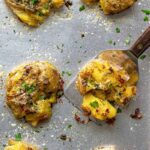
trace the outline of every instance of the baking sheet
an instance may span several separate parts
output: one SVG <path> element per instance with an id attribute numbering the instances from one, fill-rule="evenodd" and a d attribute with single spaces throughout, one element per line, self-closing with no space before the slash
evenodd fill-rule
<path id="1" fill-rule="evenodd" d="M 125 45 L 125 40 L 131 35 L 131 43 L 135 40 L 150 23 L 142 21 L 145 15 L 141 12 L 141 9 L 150 9 L 150 4 L 149 0 L 140 0 L 131 8 L 124 12 L 117 15 L 109 16 L 104 16 L 98 7 L 94 6 L 89 8 L 87 6 L 84 11 L 80 12 L 79 7 L 83 4 L 77 0 L 73 0 L 73 5 L 69 10 L 66 8 L 54 13 L 37 29 L 27 27 L 18 21 L 14 15 L 9 10 L 6 6 L 3 0 L 1 0 L 0 7 L 0 16 L 1 20 L 0 25 L 0 72 L 4 72 L 3 80 L 5 80 L 5 75 L 14 67 L 24 62 L 36 60 L 45 60 L 54 64 L 61 71 L 69 72 L 73 75 L 68 76 L 67 74 L 64 75 L 65 87 L 75 77 L 79 69 L 89 60 L 99 53 L 99 51 L 105 49 L 118 48 L 127 49 L 130 45 Z M 136 100 L 130 103 L 129 107 L 125 108 L 122 113 L 118 115 L 117 120 L 114 126 L 104 125 L 98 126 L 91 122 L 87 125 L 78 124 L 74 119 L 74 113 L 78 111 L 63 97 L 62 99 L 63 103 L 56 104 L 53 109 L 53 115 L 50 121 L 42 124 L 37 128 L 33 128 L 27 124 L 21 121 L 17 121 L 13 116 L 11 112 L 5 105 L 5 92 L 3 86 L 3 81 L 0 80 L 2 87 L 0 99 L 0 142 L 1 150 L 9 138 L 13 138 L 16 133 L 21 133 L 23 138 L 27 141 L 37 144 L 42 149 L 47 148 L 50 150 L 92 150 L 98 146 L 110 145 L 115 147 L 116 150 L 150 150 L 150 145 L 149 141 L 150 137 L 150 120 L 149 116 L 150 110 L 150 105 L 149 101 L 150 97 L 150 85 L 149 81 L 150 71 L 150 52 L 148 51 L 144 54 L 148 56 L 143 60 L 139 60 L 140 81 L 138 87 L 138 92 Z M 135 121 L 128 116 L 138 107 L 140 108 L 144 116 L 142 120 Z M 66 134 L 71 140 L 63 141 L 59 138 L 61 134 Z M 121 33 L 115 33 L 115 27 L 120 27 Z M 117 44 L 109 44 L 108 40 L 111 40 Z M 81 37 L 82 32 L 86 37 Z M 71 125 L 71 129 L 67 127 Z"/>

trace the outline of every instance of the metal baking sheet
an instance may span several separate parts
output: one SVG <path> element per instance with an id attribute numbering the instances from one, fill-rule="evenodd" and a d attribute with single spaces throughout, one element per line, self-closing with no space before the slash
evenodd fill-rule
<path id="1" fill-rule="evenodd" d="M 74 119 L 74 113 L 79 111 L 71 105 L 63 96 L 62 102 L 55 105 L 53 109 L 53 114 L 51 120 L 45 123 L 43 123 L 36 128 L 33 128 L 27 124 L 21 121 L 17 121 L 13 116 L 10 110 L 6 107 L 5 100 L 5 88 L 4 90 L 5 77 L 12 68 L 24 62 L 38 60 L 46 60 L 55 65 L 61 71 L 69 72 L 70 75 L 64 74 L 65 86 L 75 77 L 78 71 L 86 62 L 92 58 L 102 50 L 114 48 L 127 49 L 130 45 L 125 44 L 127 39 L 131 37 L 131 44 L 139 36 L 146 27 L 150 25 L 150 22 L 144 22 L 143 19 L 146 16 L 140 11 L 143 9 L 150 9 L 150 4 L 149 0 L 138 0 L 133 7 L 119 14 L 111 16 L 104 16 L 97 6 L 90 7 L 86 7 L 84 11 L 80 12 L 79 7 L 83 4 L 77 0 L 73 0 L 73 4 L 69 10 L 65 7 L 58 12 L 53 12 L 51 16 L 38 28 L 31 28 L 26 26 L 19 21 L 6 6 L 3 0 L 1 0 L 0 7 L 0 56 L 0 72 L 4 72 L 3 80 L 0 80 L 1 84 L 0 95 L 0 148 L 3 149 L 9 138 L 13 138 L 16 133 L 21 133 L 24 140 L 37 144 L 42 149 L 47 148 L 50 150 L 92 150 L 98 146 L 103 146 L 107 145 L 115 147 L 115 150 L 150 150 L 150 119 L 149 115 L 150 111 L 150 77 L 150 52 L 149 50 L 145 53 L 146 57 L 143 61 L 139 59 L 139 64 L 140 80 L 138 86 L 138 93 L 136 99 L 130 103 L 129 107 L 125 108 L 122 113 L 118 115 L 114 126 L 110 126 L 106 124 L 99 126 L 91 122 L 89 124 L 85 125 L 77 123 Z M 130 118 L 130 115 L 138 106 L 141 110 L 144 118 L 140 120 L 134 120 Z M 66 134 L 68 138 L 65 142 L 59 138 L 61 134 Z M 121 33 L 115 33 L 115 27 L 120 27 Z M 111 39 L 114 44 L 108 44 Z M 85 35 L 85 37 L 81 37 L 81 33 Z"/>

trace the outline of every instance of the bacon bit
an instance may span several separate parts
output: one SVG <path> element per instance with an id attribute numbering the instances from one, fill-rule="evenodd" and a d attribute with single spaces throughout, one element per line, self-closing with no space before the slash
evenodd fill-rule
<path id="1" fill-rule="evenodd" d="M 120 77 L 122 76 L 119 76 L 119 79 L 118 79 L 121 84 L 124 84 L 125 80 Z"/>
<path id="2" fill-rule="evenodd" d="M 140 108 L 136 108 L 135 111 L 135 113 L 130 115 L 131 118 L 138 120 L 143 118 L 143 116 L 141 112 L 140 113 Z"/>
<path id="3" fill-rule="evenodd" d="M 114 123 L 116 119 L 114 118 L 110 119 L 108 119 L 107 118 L 106 123 L 110 125 L 114 125 Z"/>
<path id="4" fill-rule="evenodd" d="M 71 7 L 73 3 L 71 2 L 73 1 L 68 0 L 66 1 L 65 2 L 65 6 L 69 9 L 70 9 L 70 5 Z"/>
<path id="5" fill-rule="evenodd" d="M 76 114 L 75 113 L 74 119 L 79 123 L 83 124 L 87 124 L 90 120 L 89 118 L 86 120 L 81 120 L 80 116 L 79 116 Z"/>

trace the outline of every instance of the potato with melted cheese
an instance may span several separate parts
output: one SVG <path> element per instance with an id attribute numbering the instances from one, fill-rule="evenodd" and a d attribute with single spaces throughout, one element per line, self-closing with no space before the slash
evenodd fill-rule
<path id="1" fill-rule="evenodd" d="M 7 78 L 6 85 L 6 92 L 7 102 L 8 106 L 12 109 L 12 111 L 16 118 L 23 118 L 33 126 L 37 126 L 40 121 L 50 118 L 52 114 L 52 106 L 57 100 L 58 95 L 62 93 L 63 89 L 63 82 L 60 75 L 55 67 L 47 62 L 30 62 L 32 63 L 27 63 L 19 66 L 11 72 L 9 74 Z"/>
<path id="2" fill-rule="evenodd" d="M 82 68 L 78 75 L 76 83 L 77 88 L 81 94 L 82 95 L 84 96 L 82 104 L 82 109 L 87 112 L 91 114 L 94 117 L 100 120 L 106 120 L 116 116 L 116 108 L 109 103 L 114 103 L 115 105 L 124 106 L 136 95 L 136 84 L 138 80 L 138 74 L 137 69 L 135 64 L 126 54 L 121 51 L 106 51 L 102 53 L 97 58 L 91 61 Z M 97 110 L 91 105 L 93 102 L 98 104 Z M 107 110 L 110 113 L 103 113 Z"/>
<path id="3" fill-rule="evenodd" d="M 36 27 L 40 24 L 50 15 L 51 9 L 55 8 L 59 8 L 63 6 L 64 4 L 64 0 L 6 0 L 7 5 L 10 7 L 10 8 L 17 16 L 21 21 L 29 25 L 30 26 Z"/>
<path id="4" fill-rule="evenodd" d="M 35 146 L 22 141 L 9 140 L 8 142 L 8 146 L 5 147 L 4 150 L 37 150 L 39 149 Z"/>
<path id="5" fill-rule="evenodd" d="M 120 12 L 130 7 L 134 4 L 136 0 L 100 0 L 100 5 L 105 15 L 106 14 L 115 14 Z"/>

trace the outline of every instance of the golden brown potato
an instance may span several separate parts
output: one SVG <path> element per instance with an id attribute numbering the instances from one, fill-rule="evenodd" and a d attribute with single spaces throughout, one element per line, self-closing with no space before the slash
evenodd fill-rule
<path id="1" fill-rule="evenodd" d="M 108 101 L 100 99 L 99 98 L 95 96 L 90 93 L 89 93 L 84 96 L 82 106 L 81 106 L 83 110 L 89 114 L 95 118 L 101 120 L 111 119 L 115 117 L 116 115 L 117 110 L 116 112 L 116 110 Z"/>
<path id="2" fill-rule="evenodd" d="M 105 15 L 106 14 L 113 14 L 118 13 L 128 8 L 134 4 L 136 0 L 100 0 L 100 5 Z"/>
<path id="3" fill-rule="evenodd" d="M 38 150 L 38 148 L 36 146 L 26 143 L 22 141 L 9 140 L 8 142 L 8 146 L 5 147 L 4 150 Z"/>
<path id="4" fill-rule="evenodd" d="M 29 25 L 29 26 L 33 26 L 35 27 L 42 23 L 50 14 L 51 9 L 54 8 L 59 8 L 64 5 L 64 0 L 51 0 L 53 1 L 45 0 L 6 0 L 7 5 L 11 8 L 11 9 L 17 16 L 21 21 Z"/>
<path id="5" fill-rule="evenodd" d="M 91 61 L 86 65 L 82 68 L 78 75 L 76 83 L 76 85 L 79 91 L 84 97 L 82 105 L 82 109 L 85 111 L 89 112 L 94 117 L 100 120 L 104 120 L 112 118 L 108 115 L 112 115 L 114 118 L 116 114 L 114 109 L 110 109 L 113 107 L 109 102 L 112 102 L 117 105 L 123 106 L 127 104 L 136 94 L 136 84 L 138 80 L 138 74 L 137 69 L 135 64 L 124 52 L 120 51 L 116 51 L 112 50 L 114 51 L 107 51 L 103 52 L 95 59 Z M 90 106 L 90 103 L 95 100 L 97 104 L 98 103 L 100 110 L 97 111 Z M 107 108 L 111 114 L 108 113 L 104 118 L 102 115 Z M 112 110 L 112 114 L 110 110 Z"/>
<path id="6" fill-rule="evenodd" d="M 31 62 L 33 63 L 29 63 L 21 65 L 15 69 L 8 75 L 6 83 L 7 104 L 12 110 L 16 118 L 25 118 L 27 122 L 28 122 L 32 125 L 35 126 L 42 120 L 44 120 L 50 118 L 51 114 L 52 114 L 51 109 L 52 104 L 56 102 L 58 94 L 63 91 L 63 82 L 60 76 L 60 75 L 55 67 L 47 62 Z"/>

